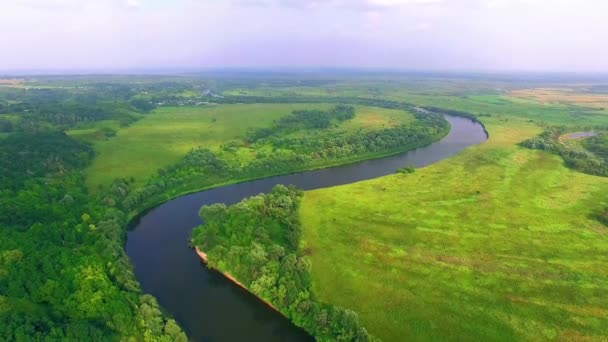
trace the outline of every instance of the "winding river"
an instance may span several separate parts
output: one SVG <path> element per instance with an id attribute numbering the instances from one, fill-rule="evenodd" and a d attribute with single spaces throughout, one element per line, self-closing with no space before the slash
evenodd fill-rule
<path id="1" fill-rule="evenodd" d="M 467 147 L 485 141 L 487 137 L 482 125 L 468 119 L 451 116 L 446 116 L 451 125 L 450 133 L 443 139 L 425 147 L 394 156 L 337 167 L 263 179 L 225 186 L 179 197 L 155 208 L 139 219 L 128 234 L 126 250 L 135 267 L 135 274 L 144 292 L 154 295 L 162 307 L 178 321 L 192 341 L 310 341 L 311 337 L 250 294 L 232 283 L 217 272 L 207 269 L 187 244 L 192 229 L 201 223 L 198 213 L 201 206 L 219 202 L 233 204 L 246 197 L 269 191 L 275 184 L 291 184 L 306 190 L 345 184 L 394 173 L 396 169 L 408 165 L 425 166 L 453 155 Z"/>

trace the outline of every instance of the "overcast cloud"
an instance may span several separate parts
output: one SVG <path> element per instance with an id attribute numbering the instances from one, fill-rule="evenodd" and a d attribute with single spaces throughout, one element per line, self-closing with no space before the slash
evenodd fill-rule
<path id="1" fill-rule="evenodd" d="M 192 69 L 228 67 L 362 67 L 416 70 L 559 71 L 608 72 L 608 1 L 600 0 L 276 0 L 0 0 L 0 71 L 23 70 L 96 70 L 161 69 L 165 68 Z"/>

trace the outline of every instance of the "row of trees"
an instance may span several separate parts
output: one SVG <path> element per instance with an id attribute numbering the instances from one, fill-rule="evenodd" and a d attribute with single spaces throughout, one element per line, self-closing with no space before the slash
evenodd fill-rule
<path id="1" fill-rule="evenodd" d="M 608 176 L 608 159 L 602 158 L 603 144 L 589 144 L 601 154 L 596 155 L 584 149 L 578 149 L 572 148 L 560 142 L 559 137 L 565 133 L 566 129 L 562 127 L 551 127 L 542 132 L 539 136 L 523 141 L 521 145 L 528 148 L 543 150 L 560 155 L 564 160 L 567 166 L 585 173 L 601 176 Z"/>
<path id="2" fill-rule="evenodd" d="M 115 120 L 127 126 L 138 119 L 137 113 L 144 113 L 154 109 L 154 105 L 138 95 L 130 95 L 130 98 L 109 92 L 105 93 L 96 92 L 97 88 L 84 88 L 77 91 L 58 88 L 43 88 L 21 89 L 4 88 L 0 90 L 0 114 L 8 114 L 14 116 L 13 120 L 0 119 L 0 131 L 8 132 L 19 131 L 28 131 L 28 126 L 34 125 L 37 130 L 52 128 L 63 130 L 104 120 Z"/>
<path id="3" fill-rule="evenodd" d="M 583 146 L 588 150 L 598 157 L 602 159 L 608 163 L 608 134 L 599 135 L 592 137 L 588 138 L 583 141 Z"/>
<path id="4" fill-rule="evenodd" d="M 604 162 L 604 164 L 608 164 L 608 134 L 602 134 L 584 140 L 583 145 L 586 149 L 593 153 L 596 157 L 601 158 Z M 608 207 L 604 211 L 600 212 L 597 216 L 600 222 L 601 222 L 608 226 Z"/>
<path id="5" fill-rule="evenodd" d="M 547 151 L 561 156 L 564 160 L 567 166 L 585 173 L 600 176 L 608 177 L 608 138 L 604 135 L 600 135 L 585 139 L 581 145 L 586 149 L 575 149 L 564 144 L 559 141 L 559 137 L 566 133 L 566 127 L 551 127 L 542 132 L 539 136 L 523 141 L 521 145 L 528 148 Z M 595 216 L 599 221 L 608 226 L 608 207 Z"/>
<path id="6" fill-rule="evenodd" d="M 287 134 L 298 130 L 315 129 L 324 129 L 328 128 L 332 125 L 354 118 L 355 114 L 355 110 L 353 106 L 339 105 L 329 111 L 315 110 L 297 110 L 288 115 L 281 118 L 271 127 L 265 128 L 261 128 L 248 132 L 246 139 L 248 143 L 253 143 L 272 136 L 278 136 Z"/>
<path id="7" fill-rule="evenodd" d="M 248 288 L 252 293 L 269 302 L 297 325 L 303 328 L 319 340 L 346 341 L 368 341 L 373 339 L 360 324 L 357 316 L 353 311 L 319 302 L 312 291 L 309 257 L 300 250 L 301 228 L 297 213 L 302 193 L 295 188 L 278 185 L 269 194 L 254 196 L 230 207 L 220 204 L 202 207 L 199 214 L 205 223 L 193 231 L 191 242 L 209 255 L 209 266 L 234 276 Z"/>

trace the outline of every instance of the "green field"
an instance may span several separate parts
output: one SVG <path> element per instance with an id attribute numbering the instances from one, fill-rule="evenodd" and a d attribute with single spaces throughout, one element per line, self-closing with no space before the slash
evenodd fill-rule
<path id="1" fill-rule="evenodd" d="M 557 125 L 568 124 L 583 126 L 605 124 L 608 119 L 608 106 L 604 105 L 591 107 L 584 102 L 555 101 L 550 103 L 531 98 L 511 96 L 508 89 L 521 89 L 523 85 L 492 81 L 441 79 L 410 79 L 406 80 L 398 79 L 382 81 L 374 80 L 345 80 L 334 83 L 307 87 L 260 87 L 249 89 L 229 89 L 223 92 L 227 95 L 276 97 L 281 96 L 350 97 L 373 98 L 400 101 L 427 106 L 432 106 L 463 111 L 485 116 L 494 116 L 506 120 L 515 117 L 532 121 L 541 124 Z M 580 96 L 586 96 L 584 89 L 567 89 Z"/>
<path id="2" fill-rule="evenodd" d="M 193 148 L 204 147 L 221 154 L 224 158 L 243 163 L 255 158 L 255 151 L 249 148 L 241 147 L 230 153 L 222 150 L 222 145 L 236 140 L 240 143 L 248 130 L 264 127 L 270 127 L 275 120 L 296 110 L 307 109 L 328 109 L 334 106 L 327 104 L 245 104 L 196 107 L 164 107 L 160 108 L 128 127 L 118 130 L 116 137 L 105 139 L 94 139 L 100 135 L 97 128 L 71 130 L 68 134 L 74 136 L 80 136 L 87 140 L 93 141 L 97 155 L 93 163 L 87 170 L 87 183 L 90 189 L 94 189 L 99 185 L 106 185 L 115 179 L 134 177 L 140 185 L 160 168 L 174 164 Z M 402 111 L 358 106 L 355 118 L 344 123 L 338 127 L 332 128 L 336 131 L 353 131 L 360 128 L 371 129 L 379 129 L 407 123 L 413 120 L 412 115 Z"/>
<path id="3" fill-rule="evenodd" d="M 244 135 L 248 128 L 268 127 L 274 120 L 296 109 L 311 108 L 326 108 L 330 105 L 291 105 L 258 104 L 254 105 L 228 105 L 201 107 L 166 107 L 160 108 L 134 124 L 117 132 L 117 137 L 94 144 L 97 156 L 87 173 L 87 183 L 91 189 L 100 184 L 106 185 L 116 178 L 134 177 L 140 184 L 148 178 L 156 173 L 159 168 L 174 164 L 193 148 L 201 146 L 217 151 L 221 144 Z"/>
<path id="4" fill-rule="evenodd" d="M 349 308 L 357 312 L 364 326 L 373 334 L 387 341 L 414 340 L 576 340 L 605 338 L 608 321 L 608 269 L 607 265 L 608 229 L 591 216 L 608 205 L 608 178 L 590 176 L 566 168 L 558 156 L 515 146 L 518 142 L 538 134 L 541 129 L 526 120 L 511 118 L 506 122 L 497 118 L 482 118 L 491 136 L 487 142 L 468 149 L 454 157 L 406 175 L 398 174 L 348 185 L 306 192 L 301 205 L 300 216 L 303 226 L 303 249 L 311 254 L 314 291 L 321 300 Z"/>

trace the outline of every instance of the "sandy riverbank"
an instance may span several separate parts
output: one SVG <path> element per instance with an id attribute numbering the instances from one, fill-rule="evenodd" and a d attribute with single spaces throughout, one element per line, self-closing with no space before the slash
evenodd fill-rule
<path id="1" fill-rule="evenodd" d="M 216 269 L 217 271 L 221 273 L 232 282 L 242 288 L 246 290 L 257 298 L 271 308 L 276 311 L 282 314 L 276 307 L 269 302 L 250 292 L 246 286 L 240 282 L 233 276 L 230 273 L 221 271 Z M 208 265 L 208 257 L 206 253 L 202 251 L 196 246 L 195 245 L 195 250 L 197 254 L 204 263 Z"/>

